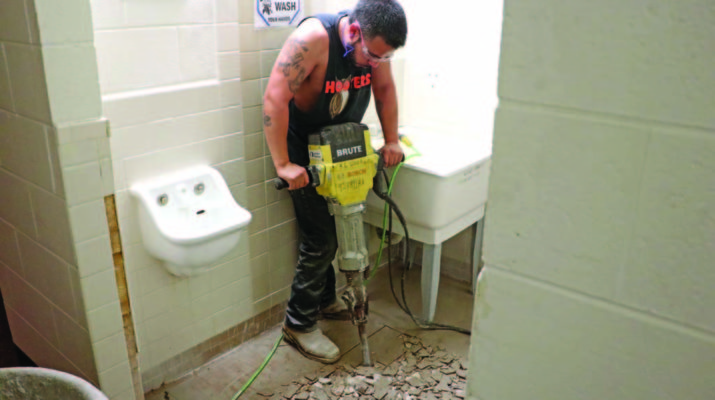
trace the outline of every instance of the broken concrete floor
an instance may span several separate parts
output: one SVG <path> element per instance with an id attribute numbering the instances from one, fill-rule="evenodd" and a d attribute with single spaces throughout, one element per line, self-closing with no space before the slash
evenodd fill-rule
<path id="1" fill-rule="evenodd" d="M 292 347 L 283 342 L 267 366 L 241 398 L 262 400 L 295 399 L 357 399 L 362 400 L 383 399 L 459 399 L 464 397 L 469 336 L 451 331 L 422 331 L 397 305 L 390 290 L 386 267 L 379 272 L 369 287 L 370 301 L 369 340 L 374 368 L 361 367 L 362 356 L 357 329 L 348 321 L 319 321 L 320 328 L 344 351 L 340 361 L 332 365 L 326 365 L 306 359 Z M 224 354 L 174 382 L 169 383 L 147 394 L 146 400 L 230 400 L 250 378 L 273 346 L 280 333 L 280 325 Z M 456 281 L 443 277 L 440 284 L 436 322 L 470 329 L 473 299 L 469 283 Z M 411 311 L 418 312 L 421 308 L 419 279 L 421 270 L 417 267 L 408 272 L 405 291 Z"/>
<path id="2" fill-rule="evenodd" d="M 401 353 L 394 360 L 389 361 L 394 355 L 383 354 L 381 358 L 388 363 L 376 362 L 374 367 L 356 366 L 344 363 L 335 367 L 324 367 L 315 373 L 307 374 L 287 385 L 277 388 L 278 392 L 257 392 L 258 395 L 271 400 L 289 399 L 302 400 L 314 399 L 318 400 L 357 399 L 361 400 L 446 399 L 460 399 L 465 397 L 467 361 L 459 355 L 446 352 L 443 348 L 426 345 L 420 338 L 401 334 L 388 327 L 385 327 L 371 337 L 371 340 L 394 344 L 396 334 L 402 340 Z M 350 352 L 361 353 L 358 348 Z"/>

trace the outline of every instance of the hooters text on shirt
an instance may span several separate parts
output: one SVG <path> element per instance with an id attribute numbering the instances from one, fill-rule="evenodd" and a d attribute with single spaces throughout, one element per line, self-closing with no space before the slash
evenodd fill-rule
<path id="1" fill-rule="evenodd" d="M 371 81 L 371 73 L 366 74 L 361 76 L 357 76 L 349 80 L 339 81 L 341 80 L 326 81 L 325 93 L 334 93 L 348 90 L 351 88 L 359 89 L 359 88 L 370 85 Z"/>

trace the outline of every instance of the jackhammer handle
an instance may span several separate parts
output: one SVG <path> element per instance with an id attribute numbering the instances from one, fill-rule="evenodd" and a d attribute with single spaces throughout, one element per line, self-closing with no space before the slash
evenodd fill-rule
<path id="1" fill-rule="evenodd" d="M 380 171 L 385 168 L 384 165 L 385 162 L 382 153 L 380 152 L 378 161 L 377 170 Z M 404 162 L 406 158 L 403 152 L 400 162 Z"/>
<path id="2" fill-rule="evenodd" d="M 273 179 L 273 183 L 276 190 L 282 190 L 289 187 L 289 183 L 283 179 L 279 177 L 277 177 Z"/>
<path id="3" fill-rule="evenodd" d="M 318 169 L 314 166 L 307 166 L 303 168 L 305 168 L 309 178 L 309 186 L 319 186 L 319 173 Z M 280 177 L 273 178 L 273 183 L 276 190 L 281 190 L 285 189 L 289 187 L 289 183 Z"/>

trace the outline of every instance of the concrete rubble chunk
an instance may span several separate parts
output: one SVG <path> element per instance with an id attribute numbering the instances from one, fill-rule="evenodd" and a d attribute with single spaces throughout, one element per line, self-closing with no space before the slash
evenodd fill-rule
<path id="1" fill-rule="evenodd" d="M 287 398 L 291 398 L 292 397 L 300 390 L 300 386 L 295 384 L 290 384 L 283 392 L 283 396 Z"/>
<path id="2" fill-rule="evenodd" d="M 466 393 L 465 390 L 460 389 L 455 391 L 455 396 L 461 399 L 464 399 L 466 397 Z"/>
<path id="3" fill-rule="evenodd" d="M 457 375 L 462 378 L 466 378 L 467 376 L 467 371 L 463 369 L 460 369 L 456 371 Z"/>
<path id="4" fill-rule="evenodd" d="M 374 388 L 375 390 L 373 395 L 376 399 L 381 400 L 387 395 L 389 391 L 389 387 L 390 383 L 388 379 L 384 378 L 380 378 L 375 381 Z"/>
<path id="5" fill-rule="evenodd" d="M 357 374 L 365 376 L 372 376 L 375 372 L 375 368 L 373 367 L 360 366 L 356 368 L 356 370 Z"/>
<path id="6" fill-rule="evenodd" d="M 334 386 L 330 389 L 333 395 L 334 394 L 336 396 L 342 396 L 345 390 L 345 386 L 341 385 L 337 386 Z"/>
<path id="7" fill-rule="evenodd" d="M 393 376 L 397 374 L 399 368 L 397 364 L 393 363 L 386 367 L 382 374 L 386 376 Z"/>
<path id="8" fill-rule="evenodd" d="M 451 375 L 455 374 L 457 370 L 451 366 L 445 366 L 441 368 L 441 372 L 446 375 Z"/>
<path id="9" fill-rule="evenodd" d="M 308 392 L 302 392 L 297 394 L 291 399 L 298 400 L 308 400 L 310 397 L 310 393 Z"/>
<path id="10" fill-rule="evenodd" d="M 321 387 L 321 389 L 313 391 L 312 396 L 315 400 L 330 400 L 329 396 L 325 393 L 325 392 Z"/>
<path id="11" fill-rule="evenodd" d="M 435 369 L 431 371 L 431 376 L 436 382 L 440 382 L 441 381 L 443 376 L 445 375 L 440 372 L 440 371 Z"/>
<path id="12" fill-rule="evenodd" d="M 444 375 L 437 386 L 436 385 L 435 390 L 443 392 L 447 392 L 451 391 L 450 384 L 452 383 L 452 379 L 448 376 Z"/>
<path id="13" fill-rule="evenodd" d="M 420 400 L 438 400 L 438 399 L 433 393 L 429 392 L 425 392 L 420 398 Z"/>
<path id="14" fill-rule="evenodd" d="M 422 359 L 416 366 L 416 368 L 420 370 L 423 370 L 431 366 L 431 361 L 427 359 Z"/>

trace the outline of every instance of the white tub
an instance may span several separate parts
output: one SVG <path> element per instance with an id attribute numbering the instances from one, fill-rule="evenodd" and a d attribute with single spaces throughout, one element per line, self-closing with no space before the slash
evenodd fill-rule
<path id="1" fill-rule="evenodd" d="M 441 243 L 482 218 L 486 201 L 491 152 L 490 141 L 465 138 L 455 132 L 430 130 L 411 127 L 402 127 L 399 132 L 408 137 L 421 155 L 409 159 L 398 173 L 393 189 L 392 197 L 406 218 L 411 238 L 424 243 L 436 244 Z M 365 221 L 373 225 L 381 225 L 384 202 L 371 192 L 367 200 L 368 211 Z M 373 134 L 373 146 L 378 150 L 383 144 L 382 136 Z M 403 145 L 401 145 L 407 157 L 415 152 Z M 393 223 L 393 228 L 400 223 L 396 219 Z"/>

